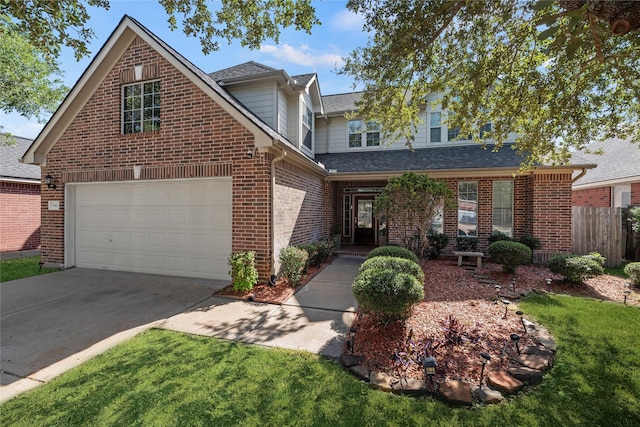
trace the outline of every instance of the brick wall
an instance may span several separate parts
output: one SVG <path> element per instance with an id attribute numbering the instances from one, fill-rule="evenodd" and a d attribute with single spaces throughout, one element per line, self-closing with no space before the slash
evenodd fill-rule
<path id="1" fill-rule="evenodd" d="M 247 147 L 254 145 L 253 135 L 169 63 L 141 40 L 137 38 L 113 68 L 85 106 L 47 155 L 47 166 L 42 168 L 42 175 L 50 173 L 57 181 L 58 190 L 43 189 L 42 200 L 43 207 L 50 200 L 59 200 L 61 211 L 44 211 L 42 225 L 42 246 L 43 262 L 62 263 L 64 255 L 64 184 L 73 182 L 114 181 L 132 178 L 132 166 L 143 165 L 142 179 L 166 179 L 192 177 L 227 176 L 232 175 L 233 203 L 233 252 L 255 250 L 257 267 L 262 278 L 267 277 L 271 270 L 270 223 L 270 155 L 258 155 L 251 159 L 246 156 Z M 121 134 L 121 86 L 132 79 L 132 71 L 136 65 L 143 65 L 147 76 L 160 79 L 161 111 L 161 126 L 160 131 L 125 135 Z"/>
<path id="2" fill-rule="evenodd" d="M 38 249 L 40 245 L 40 184 L 18 183 L 1 181 L 0 186 L 0 235 L 0 252 L 6 252 Z"/>
<path id="3" fill-rule="evenodd" d="M 533 217 L 533 235 L 539 238 L 544 246 L 537 253 L 538 259 L 543 261 L 550 256 L 556 253 L 569 253 L 572 249 L 571 235 L 572 219 L 572 211 L 570 202 L 572 194 L 570 173 L 546 173 L 533 175 L 533 203 L 532 207 Z"/>
<path id="4" fill-rule="evenodd" d="M 599 187 L 580 190 L 574 190 L 572 193 L 572 205 L 575 206 L 602 207 L 611 207 L 611 187 L 608 186 L 604 187 Z"/>
<path id="5" fill-rule="evenodd" d="M 327 206 L 324 198 L 326 183 L 324 177 L 304 170 L 286 161 L 276 163 L 275 212 L 275 248 L 276 262 L 281 249 L 290 245 L 296 245 L 316 241 L 321 238 L 330 236 L 327 218 Z"/>

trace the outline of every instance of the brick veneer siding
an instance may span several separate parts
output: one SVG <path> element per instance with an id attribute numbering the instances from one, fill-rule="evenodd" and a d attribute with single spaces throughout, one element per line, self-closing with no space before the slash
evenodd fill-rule
<path id="1" fill-rule="evenodd" d="M 533 175 L 533 203 L 532 207 L 533 217 L 533 235 L 539 238 L 543 245 L 542 249 L 536 252 L 533 257 L 543 262 L 550 256 L 556 253 L 569 253 L 572 249 L 571 235 L 572 221 L 572 211 L 570 203 L 572 193 L 570 173 L 542 173 Z"/>
<path id="2" fill-rule="evenodd" d="M 574 190 L 572 193 L 572 205 L 575 206 L 598 207 L 611 207 L 611 186 L 606 186 L 604 187 L 599 187 L 580 190 Z"/>
<path id="3" fill-rule="evenodd" d="M 194 85 L 185 76 L 140 39 L 136 39 L 108 74 L 91 98 L 47 155 L 47 165 L 41 169 L 43 176 L 49 173 L 57 180 L 58 190 L 43 189 L 42 251 L 43 261 L 50 263 L 62 263 L 64 256 L 64 185 L 72 182 L 115 181 L 133 179 L 133 165 L 142 165 L 142 179 L 164 179 L 232 176 L 233 252 L 256 250 L 256 265 L 262 279 L 269 276 L 271 268 L 270 223 L 270 155 L 258 155 L 251 159 L 246 156 L 247 147 L 255 144 L 253 135 Z M 121 133 L 121 90 L 123 81 L 129 81 L 135 65 L 145 65 L 145 73 L 151 73 L 160 80 L 161 110 L 161 127 L 160 131 L 125 135 Z M 46 206 L 49 200 L 58 200 L 61 206 L 59 211 L 47 211 Z"/>
<path id="4" fill-rule="evenodd" d="M 279 161 L 276 166 L 275 208 L 275 245 L 276 265 L 279 265 L 277 258 L 281 249 L 290 245 L 298 245 L 318 240 L 329 235 L 329 231 L 326 218 L 325 191 L 325 177 L 304 170 L 286 161 Z"/>
<path id="5" fill-rule="evenodd" d="M 636 182 L 631 184 L 631 201 L 630 203 L 635 206 L 640 206 L 640 182 Z"/>
<path id="6" fill-rule="evenodd" d="M 6 252 L 38 249 L 40 245 L 40 226 L 41 222 L 40 213 L 40 184 L 21 183 L 0 181 L 0 252 Z"/>

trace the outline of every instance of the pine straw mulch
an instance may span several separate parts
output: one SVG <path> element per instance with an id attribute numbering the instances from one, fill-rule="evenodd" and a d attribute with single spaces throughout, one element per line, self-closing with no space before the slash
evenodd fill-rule
<path id="1" fill-rule="evenodd" d="M 384 325 L 370 315 L 359 312 L 354 325 L 356 331 L 353 345 L 354 355 L 364 357 L 364 366 L 373 371 L 381 371 L 400 378 L 413 378 L 424 379 L 423 367 L 418 363 L 398 363 L 393 354 L 404 351 L 411 352 L 412 347 L 406 343 L 410 337 L 418 345 L 429 343 L 434 346 L 441 345 L 431 352 L 439 362 L 436 374 L 437 381 L 460 380 L 471 383 L 479 383 L 481 364 L 479 354 L 484 351 L 492 356 L 489 369 L 507 368 L 510 357 L 516 356 L 515 344 L 510 340 L 510 334 L 520 334 L 519 349 L 533 344 L 530 337 L 524 333 L 521 319 L 517 314 L 517 297 L 534 291 L 560 293 L 623 302 L 627 280 L 621 278 L 605 275 L 592 279 L 581 285 L 571 285 L 564 282 L 546 268 L 532 265 L 520 266 L 516 273 L 516 291 L 511 290 L 513 275 L 503 273 L 501 264 L 488 263 L 476 271 L 457 266 L 455 259 L 422 261 L 425 274 L 425 299 L 415 307 L 410 317 L 404 324 L 397 321 Z M 458 323 L 458 333 L 445 334 L 451 318 Z M 633 293 L 626 303 L 640 306 L 640 295 Z M 458 341 L 458 345 L 446 344 L 447 337 Z M 500 300 L 496 294 L 496 285 L 500 286 Z M 549 287 L 546 282 L 546 278 L 553 278 Z M 510 304 L 505 304 L 502 300 L 507 298 Z"/>
<path id="2" fill-rule="evenodd" d="M 301 281 L 296 287 L 292 287 L 288 282 L 286 278 L 278 277 L 274 286 L 270 286 L 268 283 L 262 282 L 255 285 L 252 290 L 242 292 L 234 291 L 232 283 L 217 292 L 213 295 L 217 296 L 250 301 L 274 304 L 282 304 L 292 296 L 335 259 L 335 257 L 331 257 L 326 260 L 319 266 L 309 266 Z"/>

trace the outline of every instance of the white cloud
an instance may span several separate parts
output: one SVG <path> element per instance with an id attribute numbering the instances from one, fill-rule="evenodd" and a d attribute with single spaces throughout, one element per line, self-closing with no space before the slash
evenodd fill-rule
<path id="1" fill-rule="evenodd" d="M 33 119 L 29 120 L 15 113 L 9 114 L 2 113 L 0 116 L 0 124 L 3 128 L 2 131 L 7 132 L 13 135 L 26 138 L 35 139 L 45 125 L 43 123 L 39 123 Z"/>
<path id="2" fill-rule="evenodd" d="M 279 46 L 265 44 L 260 47 L 260 52 L 271 56 L 281 62 L 287 62 L 315 69 L 319 67 L 322 68 L 333 67 L 337 64 L 338 68 L 343 65 L 342 56 L 338 54 L 318 52 L 307 45 L 302 45 L 295 47 L 288 44 L 278 45 Z"/>
<path id="3" fill-rule="evenodd" d="M 334 15 L 330 22 L 330 25 L 333 29 L 345 32 L 350 31 L 358 32 L 362 32 L 362 28 L 365 21 L 364 16 L 356 14 L 350 11 L 345 9 L 340 11 Z"/>

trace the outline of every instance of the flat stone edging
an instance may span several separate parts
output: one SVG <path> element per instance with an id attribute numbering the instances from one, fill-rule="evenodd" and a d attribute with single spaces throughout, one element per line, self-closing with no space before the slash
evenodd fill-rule
<path id="1" fill-rule="evenodd" d="M 431 384 L 423 380 L 412 378 L 398 378 L 379 371 L 372 371 L 362 364 L 364 357 L 351 355 L 345 350 L 340 357 L 340 361 L 353 375 L 362 380 L 369 383 L 371 387 L 382 391 L 412 395 L 430 395 L 456 405 L 471 406 L 475 402 L 485 404 L 492 404 L 501 402 L 504 398 L 504 394 L 514 394 L 520 392 L 527 386 L 533 386 L 541 383 L 544 375 L 553 365 L 557 349 L 555 341 L 546 329 L 523 318 L 527 333 L 532 338 L 536 345 L 526 347 L 521 350 L 521 354 L 512 359 L 507 370 L 490 370 L 486 375 L 486 384 L 482 385 L 473 384 L 458 380 L 451 380 L 440 383 Z"/>

